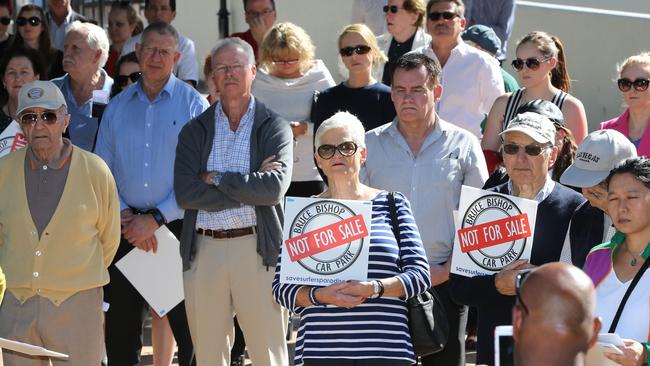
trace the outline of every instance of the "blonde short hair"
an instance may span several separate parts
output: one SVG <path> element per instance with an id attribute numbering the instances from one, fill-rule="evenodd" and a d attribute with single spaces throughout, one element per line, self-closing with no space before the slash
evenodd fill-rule
<path id="1" fill-rule="evenodd" d="M 282 53 L 287 52 L 292 54 L 296 54 L 299 60 L 300 72 L 305 73 L 312 67 L 315 53 L 315 47 L 310 37 L 303 28 L 289 22 L 283 22 L 275 25 L 268 31 L 263 40 L 260 49 L 259 63 L 261 67 L 267 70 L 271 70 L 273 60 Z"/>
<path id="2" fill-rule="evenodd" d="M 374 34 L 365 24 L 361 23 L 355 23 L 347 26 L 342 30 L 338 38 L 338 45 L 341 49 L 341 42 L 344 36 L 348 34 L 358 34 L 367 44 L 371 49 L 373 63 L 373 67 L 380 65 L 387 61 L 388 59 L 382 50 L 378 46 L 376 38 Z"/>
<path id="3" fill-rule="evenodd" d="M 636 55 L 634 55 L 629 57 L 617 66 L 617 70 L 619 75 L 630 65 L 635 65 L 650 66 L 650 52 L 645 51 L 641 53 Z"/>

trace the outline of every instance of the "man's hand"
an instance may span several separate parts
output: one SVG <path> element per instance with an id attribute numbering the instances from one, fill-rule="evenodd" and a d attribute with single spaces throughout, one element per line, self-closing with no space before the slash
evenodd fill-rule
<path id="1" fill-rule="evenodd" d="M 606 357 L 620 365 L 627 366 L 641 366 L 645 364 L 648 359 L 647 348 L 640 343 L 636 341 L 629 339 L 622 339 L 626 347 L 617 347 L 624 353 L 621 355 L 606 352 L 605 355 Z"/>
<path id="2" fill-rule="evenodd" d="M 267 21 L 266 23 L 264 18 L 274 15 L 271 13 L 269 14 L 265 14 L 252 18 L 249 23 L 248 22 L 251 31 L 251 35 L 258 45 L 262 45 L 261 44 L 266 33 L 271 27 L 272 25 L 273 22 L 268 22 L 271 26 L 267 26 Z"/>
<path id="3" fill-rule="evenodd" d="M 121 224 L 123 225 L 127 225 L 132 219 L 135 216 L 133 212 L 130 208 L 123 209 L 120 213 Z"/>
<path id="4" fill-rule="evenodd" d="M 213 172 L 207 172 L 201 173 L 200 172 L 199 177 L 204 183 L 212 186 L 213 184 L 212 178 L 218 173 L 215 171 L 211 171 Z"/>
<path id="5" fill-rule="evenodd" d="M 307 130 L 307 123 L 303 122 L 302 122 L 292 121 L 294 122 L 290 122 L 290 127 L 291 127 L 294 139 L 295 139 L 302 135 L 306 134 Z"/>
<path id="6" fill-rule="evenodd" d="M 495 279 L 495 286 L 498 292 L 504 295 L 511 296 L 515 295 L 515 279 L 519 271 L 529 268 L 531 268 L 534 266 L 528 264 L 528 260 L 522 259 L 513 262 L 509 264 L 496 274 Z"/>
<path id="7" fill-rule="evenodd" d="M 280 169 L 283 167 L 282 163 L 275 161 L 272 160 L 275 159 L 276 155 L 272 155 L 267 158 L 261 163 L 258 171 L 261 172 L 268 172 L 273 170 Z"/>
<path id="8" fill-rule="evenodd" d="M 157 251 L 157 241 L 154 234 L 159 227 L 152 215 L 148 214 L 142 214 L 140 215 L 133 215 L 130 221 L 122 230 L 123 235 L 125 239 L 135 246 L 143 250 L 148 251 L 153 250 L 155 254 Z"/>

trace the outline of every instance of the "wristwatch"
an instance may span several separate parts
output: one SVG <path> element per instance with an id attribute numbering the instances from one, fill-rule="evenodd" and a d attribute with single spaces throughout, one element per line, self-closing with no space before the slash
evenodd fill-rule
<path id="1" fill-rule="evenodd" d="M 212 182 L 214 186 L 219 186 L 221 180 L 223 176 L 221 173 L 217 172 L 212 178 Z"/>
<path id="2" fill-rule="evenodd" d="M 165 218 L 164 217 L 160 211 L 156 208 L 149 210 L 147 213 L 152 215 L 154 219 L 159 226 L 159 227 L 164 225 L 166 222 Z"/>
<path id="3" fill-rule="evenodd" d="M 373 286 L 373 294 L 368 298 L 373 299 L 378 298 L 382 296 L 384 292 L 384 287 L 383 283 L 379 280 L 375 280 L 372 282 Z"/>

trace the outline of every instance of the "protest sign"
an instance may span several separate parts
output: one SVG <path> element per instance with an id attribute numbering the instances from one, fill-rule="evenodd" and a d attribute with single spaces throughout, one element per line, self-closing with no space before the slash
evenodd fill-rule
<path id="1" fill-rule="evenodd" d="M 477 275 L 489 275 L 499 271 L 508 264 L 519 259 L 529 259 L 531 254 L 537 209 L 537 202 L 535 201 L 478 189 L 466 186 L 462 186 L 459 208 L 456 218 L 456 229 L 451 268 L 452 273 L 470 277 Z"/>
<path id="2" fill-rule="evenodd" d="M 362 281 L 367 279 L 369 238 L 371 225 L 372 201 L 335 200 L 331 199 L 287 197 L 285 204 L 285 215 L 281 262 L 280 283 L 288 283 L 325 286 L 334 283 L 347 280 L 358 280 Z"/>
<path id="3" fill-rule="evenodd" d="M 27 142 L 20 126 L 17 121 L 12 121 L 7 127 L 0 135 L 0 158 L 23 147 L 27 145 Z"/>

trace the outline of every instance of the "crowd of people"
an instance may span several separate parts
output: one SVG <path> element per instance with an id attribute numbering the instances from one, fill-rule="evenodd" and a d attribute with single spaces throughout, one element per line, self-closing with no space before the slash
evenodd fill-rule
<path id="1" fill-rule="evenodd" d="M 145 0 L 144 22 L 129 2 L 114 2 L 109 9 L 107 31 L 74 11 L 67 0 L 48 0 L 46 9 L 32 4 L 16 9 L 0 1 L 0 243 L 0 336 L 69 354 L 67 362 L 3 350 L 4 365 L 139 365 L 144 321 L 151 314 L 155 366 L 170 366 L 177 345 L 179 365 L 242 365 L 245 348 L 256 366 L 290 365 L 286 341 L 290 316 L 300 317 L 293 365 L 465 365 L 466 346 L 475 334 L 478 364 L 494 365 L 494 328 L 512 324 L 518 365 L 582 365 L 601 332 L 618 333 L 624 341 L 619 353 L 605 356 L 618 365 L 647 365 L 650 346 L 650 274 L 646 274 L 650 243 L 650 52 L 631 56 L 620 62 L 616 83 L 627 110 L 589 133 L 585 109 L 578 95 L 572 95 L 566 50 L 558 37 L 538 29 L 511 43 L 516 55 L 509 73 L 505 53 L 515 17 L 515 0 L 354 0 L 351 23 L 334 36 L 346 77 L 338 85 L 316 51 L 309 33 L 293 22 L 277 22 L 275 0 L 243 0 L 247 30 L 218 41 L 202 65 L 208 96 L 199 94 L 199 66 L 193 41 L 175 30 L 176 0 Z M 314 287 L 280 282 L 284 198 L 289 196 L 372 202 L 367 279 Z M 456 230 L 454 217 L 464 185 L 538 202 L 531 258 L 516 260 L 492 275 L 462 276 L 450 272 Z M 179 240 L 185 299 L 160 318 L 115 263 L 133 250 L 158 252 L 157 230 L 164 225 Z M 406 300 L 435 289 L 446 312 L 449 337 L 442 351 L 416 358 L 409 331 Z"/>

